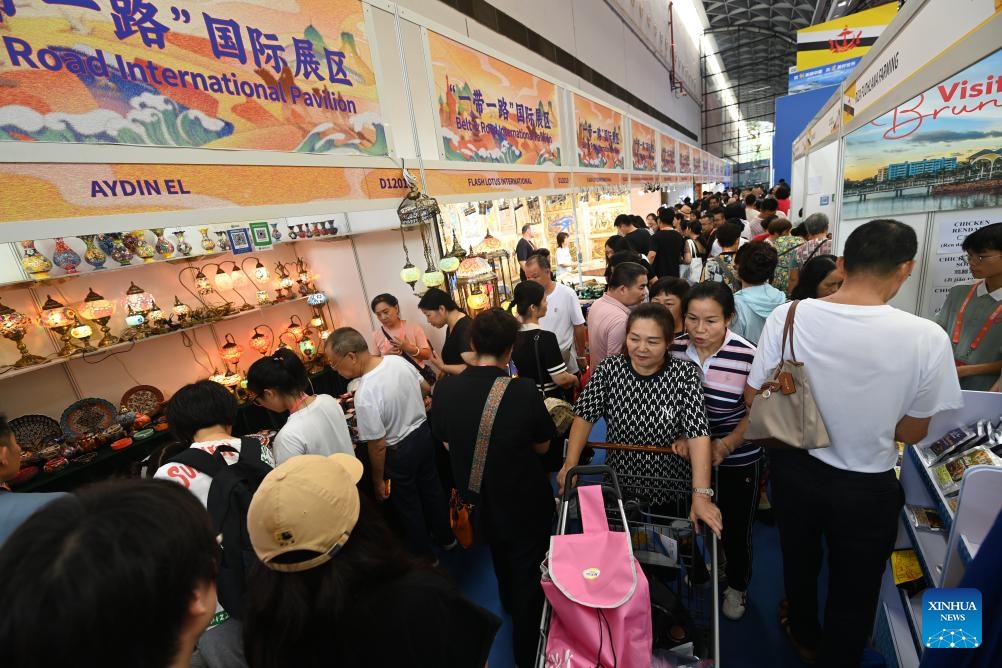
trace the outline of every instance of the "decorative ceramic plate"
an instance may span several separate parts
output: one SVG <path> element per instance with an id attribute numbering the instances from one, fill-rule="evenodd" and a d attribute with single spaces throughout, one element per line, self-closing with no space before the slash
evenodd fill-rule
<path id="1" fill-rule="evenodd" d="M 159 389 L 153 386 L 145 385 L 139 385 L 128 390 L 122 397 L 120 404 L 128 409 L 138 413 L 142 413 L 150 416 L 154 415 L 164 401 L 164 395 Z"/>
<path id="2" fill-rule="evenodd" d="M 113 404 L 106 400 L 99 398 L 84 398 L 71 405 L 63 412 L 60 422 L 63 432 L 69 436 L 78 436 L 89 433 L 98 433 L 115 423 L 117 412 Z"/>
<path id="3" fill-rule="evenodd" d="M 74 459 L 73 461 L 78 464 L 88 464 L 98 457 L 98 452 L 89 452 L 91 453 L 86 453 Z"/>
<path id="4" fill-rule="evenodd" d="M 63 435 L 59 422 L 47 416 L 33 414 L 18 417 L 8 422 L 18 443 L 23 449 L 32 451 L 36 450 L 47 437 L 59 437 Z"/>

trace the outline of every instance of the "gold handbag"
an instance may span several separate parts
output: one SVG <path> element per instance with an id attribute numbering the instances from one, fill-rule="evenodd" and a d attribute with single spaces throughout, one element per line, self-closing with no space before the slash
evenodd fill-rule
<path id="1" fill-rule="evenodd" d="M 750 409 L 748 426 L 744 438 L 753 441 L 763 441 L 762 446 L 780 444 L 799 449 L 813 449 L 829 447 L 831 443 L 827 428 L 817 405 L 804 364 L 796 360 L 794 349 L 794 324 L 795 314 L 799 301 L 794 301 L 789 309 L 784 327 L 780 362 L 772 374 L 772 380 L 765 383 L 758 393 Z M 784 358 L 789 340 L 790 359 Z"/>

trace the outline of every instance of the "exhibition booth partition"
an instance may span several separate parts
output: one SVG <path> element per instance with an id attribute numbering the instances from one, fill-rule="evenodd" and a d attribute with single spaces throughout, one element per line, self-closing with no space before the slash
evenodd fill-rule
<path id="1" fill-rule="evenodd" d="M 997 35 L 1002 34 L 1002 12 L 994 0 L 975 0 L 958 11 L 956 4 L 930 1 L 906 2 L 884 34 L 793 144 L 793 212 L 824 212 L 832 219 L 836 251 L 841 251 L 849 234 L 870 219 L 893 218 L 914 227 L 919 240 L 916 269 L 890 304 L 928 318 L 941 308 L 951 287 L 972 281 L 961 246 L 965 236 L 984 225 L 1002 222 L 1002 150 L 998 130 L 1002 122 L 1002 56 Z M 997 421 L 1002 413 L 1002 394 L 964 391 L 965 407 L 934 419 L 923 447 L 903 448 L 900 472 L 908 506 L 902 516 L 897 549 L 886 575 L 876 627 L 877 648 L 903 666 L 916 666 L 924 649 L 937 646 L 939 629 L 922 628 L 922 597 L 931 587 L 956 587 L 1002 507 L 1002 467 L 971 439 L 948 459 L 936 455 L 953 429 Z M 916 515 L 915 509 L 934 510 L 932 525 Z M 932 454 L 926 446 L 939 441 Z"/>

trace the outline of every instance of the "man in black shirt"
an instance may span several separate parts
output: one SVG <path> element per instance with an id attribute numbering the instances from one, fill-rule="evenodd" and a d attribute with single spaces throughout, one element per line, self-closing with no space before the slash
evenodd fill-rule
<path id="1" fill-rule="evenodd" d="M 525 281 L 526 277 L 524 271 L 525 262 L 528 258 L 536 249 L 535 245 L 532 241 L 531 225 L 525 224 L 521 230 L 521 237 L 516 245 L 515 254 L 520 267 L 520 280 Z"/>
<path id="2" fill-rule="evenodd" d="M 638 216 L 634 216 L 626 214 L 620 214 L 616 219 L 614 224 L 619 234 L 628 240 L 632 249 L 646 257 L 650 249 L 651 236 L 644 227 L 643 219 Z M 635 223 L 639 220 L 639 226 Z"/>
<path id="3" fill-rule="evenodd" d="M 651 239 L 651 248 L 647 257 L 657 277 L 671 276 L 678 277 L 680 270 L 680 263 L 685 245 L 683 237 L 673 227 L 674 214 L 664 209 L 658 216 L 659 229 Z"/>

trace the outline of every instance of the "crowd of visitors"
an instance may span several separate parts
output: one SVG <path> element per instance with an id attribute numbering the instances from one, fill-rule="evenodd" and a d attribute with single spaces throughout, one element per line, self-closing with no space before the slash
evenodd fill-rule
<path id="1" fill-rule="evenodd" d="M 823 213 L 792 225 L 788 185 L 781 184 L 770 193 L 735 190 L 616 220 L 618 235 L 606 241 L 607 291 L 584 314 L 576 293 L 553 275 L 573 268 L 565 232 L 557 239 L 556 266 L 525 230 L 516 252 L 523 280 L 514 287 L 509 310 L 489 309 L 468 317 L 445 290 L 429 288 L 416 304 L 431 328 L 447 328 L 440 354 L 433 349 L 422 325 L 403 319 L 397 297 L 381 293 L 370 305 L 379 325 L 371 338 L 348 326 L 333 331 L 325 343 L 326 362 L 342 379 L 355 381 L 356 445 L 339 399 L 314 392 L 302 361 L 286 348 L 259 359 L 247 371 L 249 402 L 290 417 L 274 438 L 232 436 L 238 404 L 228 389 L 205 380 L 175 392 L 165 410 L 173 432 L 186 449 L 155 470 L 154 480 L 105 482 L 75 495 L 0 494 L 0 598 L 11 613 L 0 617 L 0 645 L 17 666 L 59 665 L 69 655 L 77 666 L 186 666 L 276 668 L 283 666 L 484 666 L 501 621 L 463 598 L 438 564 L 456 545 L 448 502 L 471 504 L 475 541 L 489 548 L 502 606 L 513 622 L 512 645 L 517 666 L 535 665 L 543 598 L 539 572 L 553 531 L 554 499 L 583 457 L 594 424 L 603 419 L 609 443 L 661 448 L 659 452 L 623 449 L 606 454 L 632 499 L 655 513 L 686 517 L 721 538 L 724 587 L 720 611 L 732 621 L 745 615 L 753 570 L 752 533 L 766 478 L 781 541 L 785 594 L 777 618 L 802 660 L 828 667 L 858 666 L 875 617 L 880 582 L 897 534 L 903 491 L 894 473 L 896 440 L 914 444 L 925 436 L 932 416 L 961 406 L 960 389 L 999 389 L 1002 329 L 992 327 L 1002 310 L 1002 223 L 982 227 L 962 243 L 976 283 L 954 287 L 934 322 L 887 305 L 914 270 L 918 242 L 913 228 L 892 220 L 874 220 L 853 230 L 838 257 Z M 792 312 L 796 359 L 804 364 L 832 445 L 818 450 L 768 449 L 744 436 L 757 399 L 784 354 L 784 325 Z M 0 483 L 17 473 L 21 453 L 7 422 L 0 416 Z M 546 406 L 557 399 L 573 403 L 573 423 L 561 434 Z M 823 544 L 828 552 L 828 594 L 818 600 Z M 55 610 L 65 623 L 46 625 L 46 643 L 32 641 Z M 685 482 L 673 491 L 652 484 L 665 478 Z"/>

